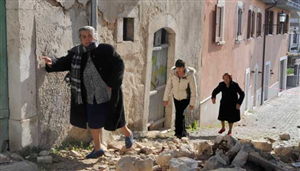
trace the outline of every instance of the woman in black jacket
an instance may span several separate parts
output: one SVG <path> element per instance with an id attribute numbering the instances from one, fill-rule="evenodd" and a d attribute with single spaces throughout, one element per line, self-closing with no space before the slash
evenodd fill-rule
<path id="1" fill-rule="evenodd" d="M 71 87 L 71 110 L 70 123 L 75 126 L 86 129 L 88 122 L 88 125 L 92 134 L 94 143 L 94 149 L 90 154 L 85 157 L 89 158 L 97 158 L 104 155 L 104 150 L 100 147 L 99 135 L 103 127 L 109 131 L 114 131 L 117 129 L 121 128 L 125 136 L 126 136 L 125 141 L 126 148 L 131 148 L 133 143 L 133 133 L 127 128 L 125 118 L 123 103 L 122 85 L 124 70 L 124 62 L 111 45 L 105 44 L 98 44 L 96 37 L 95 28 L 86 25 L 79 30 L 79 36 L 82 44 L 76 46 L 69 50 L 67 56 L 59 58 L 50 58 L 46 56 L 41 57 L 45 60 L 47 72 L 52 72 L 69 71 L 69 73 L 66 77 Z"/>
<path id="2" fill-rule="evenodd" d="M 244 93 L 237 83 L 233 81 L 232 82 L 232 77 L 229 73 L 225 73 L 223 76 L 223 82 L 219 83 L 219 85 L 214 90 L 212 94 L 212 103 L 215 104 L 216 102 L 216 97 L 218 93 L 222 92 L 222 96 L 219 113 L 218 120 L 220 120 L 222 124 L 222 128 L 219 132 L 219 134 L 223 133 L 226 129 L 225 128 L 225 122 L 226 120 L 229 124 L 229 128 L 228 135 L 232 136 L 232 132 L 233 124 L 236 122 L 240 121 L 240 107 L 242 104 L 244 97 Z"/>

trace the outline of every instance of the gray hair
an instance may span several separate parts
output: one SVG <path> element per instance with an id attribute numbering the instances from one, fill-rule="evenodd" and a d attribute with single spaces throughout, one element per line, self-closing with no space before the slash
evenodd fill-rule
<path id="1" fill-rule="evenodd" d="M 94 27 L 90 26 L 84 26 L 80 28 L 78 32 L 80 40 L 81 38 L 81 32 L 84 31 L 89 31 L 97 41 L 97 34 Z"/>

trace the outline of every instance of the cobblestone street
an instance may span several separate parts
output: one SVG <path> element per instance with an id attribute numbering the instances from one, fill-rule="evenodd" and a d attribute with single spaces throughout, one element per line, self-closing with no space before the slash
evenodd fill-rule
<path id="1" fill-rule="evenodd" d="M 274 145 L 280 144 L 297 146 L 300 140 L 300 87 L 284 91 L 281 96 L 267 102 L 262 106 L 258 107 L 246 114 L 240 122 L 235 125 L 233 132 L 233 136 L 238 138 L 245 139 L 260 139 L 268 137 L 278 140 L 280 134 L 287 133 L 291 135 L 291 140 L 283 142 L 279 141 L 275 141 Z M 207 137 L 214 136 L 218 135 L 219 126 L 209 128 L 205 127 L 197 131 L 192 133 L 191 135 L 197 137 Z"/>

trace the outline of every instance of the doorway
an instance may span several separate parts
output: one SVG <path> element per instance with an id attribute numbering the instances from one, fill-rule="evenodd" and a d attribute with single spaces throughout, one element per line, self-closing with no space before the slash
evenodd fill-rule
<path id="1" fill-rule="evenodd" d="M 253 102 L 253 106 L 257 106 L 257 102 L 259 102 L 258 97 L 257 91 L 258 83 L 258 65 L 256 65 L 254 73 L 254 79 L 253 83 L 254 87 L 253 85 L 254 89 L 253 90 L 254 95 Z"/>
<path id="2" fill-rule="evenodd" d="M 279 91 L 281 92 L 286 89 L 286 84 L 287 70 L 286 72 L 287 68 L 287 64 L 286 57 L 282 57 L 284 58 L 281 58 L 280 63 L 280 68 L 279 83 L 280 83 L 279 87 L 280 85 L 279 89 L 280 89 Z"/>
<path id="3" fill-rule="evenodd" d="M 265 73 L 264 78 L 265 76 L 264 83 L 264 101 L 266 101 L 270 98 L 268 98 L 269 94 L 270 80 L 271 72 L 271 68 L 270 64 L 271 65 L 269 61 L 267 64 L 266 62 L 265 69 Z"/>
<path id="4" fill-rule="evenodd" d="M 8 124 L 9 116 L 8 95 L 8 76 L 7 57 L 7 51 L 6 46 L 7 48 L 6 31 L 6 13 L 5 0 L 1 0 L 0 3 L 0 151 L 8 149 Z"/>
<path id="5" fill-rule="evenodd" d="M 250 108 L 251 91 L 250 83 L 250 68 L 246 70 L 245 81 L 245 90 L 246 100 L 245 98 L 246 102 L 245 105 L 245 109 L 247 112 Z"/>
<path id="6" fill-rule="evenodd" d="M 152 56 L 152 65 L 151 78 L 150 101 L 149 107 L 148 124 L 148 128 L 149 130 L 156 129 L 164 127 L 165 117 L 165 108 L 163 104 L 163 98 L 167 80 L 168 58 L 168 50 L 169 46 L 168 39 L 168 33 L 165 29 L 161 29 L 154 33 L 153 49 Z"/>

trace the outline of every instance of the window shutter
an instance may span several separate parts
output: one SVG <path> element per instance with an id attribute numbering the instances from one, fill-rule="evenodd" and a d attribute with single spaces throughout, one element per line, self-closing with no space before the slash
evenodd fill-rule
<path id="1" fill-rule="evenodd" d="M 250 9 L 248 12 L 248 19 L 247 32 L 247 38 L 249 39 L 251 35 L 251 16 L 252 14 Z"/>
<path id="2" fill-rule="evenodd" d="M 255 13 L 256 12 L 252 11 L 252 26 L 251 33 L 251 37 L 254 37 L 255 31 Z"/>
<path id="3" fill-rule="evenodd" d="M 270 14 L 269 19 L 270 19 L 269 24 L 269 34 L 273 34 L 273 30 L 274 20 L 274 12 L 272 11 L 270 11 L 269 16 Z"/>
<path id="4" fill-rule="evenodd" d="M 284 24 L 284 33 L 288 33 L 289 31 L 289 15 L 287 15 L 286 18 L 286 20 Z"/>
<path id="5" fill-rule="evenodd" d="M 217 4 L 216 6 L 216 10 L 215 8 L 216 14 L 215 22 L 216 20 L 215 27 L 215 40 L 216 44 L 218 42 L 220 42 L 220 27 L 221 23 L 219 22 L 221 22 L 220 17 L 221 19 L 221 10 L 218 6 Z"/>

